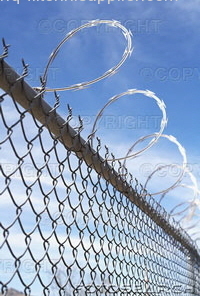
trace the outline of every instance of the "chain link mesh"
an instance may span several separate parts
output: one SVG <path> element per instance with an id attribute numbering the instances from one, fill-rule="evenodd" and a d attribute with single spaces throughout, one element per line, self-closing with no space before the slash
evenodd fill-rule
<path id="1" fill-rule="evenodd" d="M 142 187 L 128 175 L 121 176 L 122 166 L 113 159 L 112 165 L 107 164 L 106 157 L 100 157 L 100 141 L 95 152 L 87 141 L 82 140 L 79 128 L 77 132 L 71 128 L 68 122 L 60 118 L 56 112 L 56 104 L 52 109 L 44 102 L 42 93 L 38 94 L 29 86 L 2 60 L 0 72 L 0 86 L 5 92 L 0 95 L 0 123 L 1 165 L 0 206 L 1 212 L 0 235 L 0 287 L 1 295 L 108 295 L 183 295 L 187 296 L 200 294 L 200 259 L 197 247 L 180 227 L 150 195 L 141 196 Z"/>

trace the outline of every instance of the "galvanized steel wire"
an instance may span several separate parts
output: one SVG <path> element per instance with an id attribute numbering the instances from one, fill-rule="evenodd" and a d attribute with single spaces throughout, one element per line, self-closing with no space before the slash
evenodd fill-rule
<path id="1" fill-rule="evenodd" d="M 59 101 L 57 96 L 55 106 L 51 107 L 44 101 L 45 91 L 36 92 L 24 80 L 26 70 L 20 77 L 5 61 L 6 51 L 0 60 L 0 86 L 3 90 L 0 96 L 0 110 L 1 180 L 0 195 L 1 217 L 0 230 L 1 236 L 0 263 L 0 293 L 8 296 L 12 288 L 22 291 L 24 295 L 155 295 L 200 295 L 200 258 L 197 246 L 180 226 L 129 173 L 124 174 L 124 166 L 118 161 L 110 159 L 108 154 L 101 156 L 101 144 L 99 140 L 97 147 L 92 147 L 90 141 L 81 138 L 81 124 L 76 130 L 71 127 L 68 119 L 64 120 L 57 112 Z"/>

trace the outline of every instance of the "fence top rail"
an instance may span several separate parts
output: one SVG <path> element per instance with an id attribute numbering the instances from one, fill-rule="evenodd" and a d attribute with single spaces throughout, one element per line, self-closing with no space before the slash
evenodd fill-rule
<path id="1" fill-rule="evenodd" d="M 175 241 L 181 243 L 181 245 L 187 249 L 192 256 L 199 260 L 200 256 L 198 249 L 196 245 L 189 236 L 171 216 L 148 194 L 141 196 L 133 187 L 131 182 L 126 178 L 121 175 L 109 164 L 107 160 L 100 156 L 99 152 L 94 150 L 90 145 L 89 141 L 85 141 L 77 131 L 57 113 L 56 108 L 52 108 L 43 98 L 43 93 L 39 93 L 30 86 L 24 79 L 24 77 L 17 74 L 15 70 L 2 58 L 0 61 L 0 88 L 3 90 L 25 109 L 29 111 L 40 123 L 47 127 L 50 132 L 68 149 L 74 152 L 78 158 L 82 159 L 100 175 L 120 192 L 128 198 L 147 215 L 169 235 L 174 238 Z"/>

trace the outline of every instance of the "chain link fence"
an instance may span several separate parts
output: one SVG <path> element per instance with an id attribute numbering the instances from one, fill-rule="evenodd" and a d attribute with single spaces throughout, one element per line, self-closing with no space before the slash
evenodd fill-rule
<path id="1" fill-rule="evenodd" d="M 0 295 L 77 295 L 181 295 L 189 296 L 200 294 L 200 257 L 197 247 L 180 227 L 150 195 L 141 193 L 144 189 L 124 169 L 118 161 L 107 162 L 108 153 L 102 157 L 100 140 L 95 150 L 91 147 L 89 138 L 85 141 L 81 136 L 81 124 L 76 130 L 70 126 L 69 121 L 72 115 L 69 113 L 65 121 L 56 111 L 58 102 L 52 107 L 45 103 L 43 89 L 38 93 L 24 81 L 25 71 L 20 77 L 2 58 L 0 62 L 0 86 L 2 90 L 0 98 L 0 124 L 1 164 L 0 207 L 1 211 L 0 232 Z"/>

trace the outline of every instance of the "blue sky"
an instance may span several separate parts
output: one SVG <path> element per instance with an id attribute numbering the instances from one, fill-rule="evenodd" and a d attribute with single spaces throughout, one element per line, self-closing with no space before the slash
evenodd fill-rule
<path id="1" fill-rule="evenodd" d="M 20 73 L 21 69 L 21 57 L 29 64 L 30 74 L 26 79 L 31 86 L 40 86 L 38 76 L 42 74 L 50 54 L 57 45 L 69 31 L 93 19 L 114 19 L 119 21 L 132 32 L 133 52 L 116 74 L 88 87 L 84 90 L 60 92 L 60 103 L 59 112 L 65 117 L 67 113 L 67 103 L 73 108 L 74 120 L 71 125 L 78 125 L 77 115 L 81 115 L 85 128 L 82 134 L 85 139 L 90 132 L 96 115 L 110 97 L 132 88 L 144 90 L 149 89 L 165 102 L 167 113 L 168 123 L 164 133 L 175 136 L 186 150 L 190 169 L 199 181 L 200 172 L 199 161 L 199 147 L 200 137 L 198 132 L 199 122 L 199 82 L 200 78 L 198 33 L 199 27 L 199 5 L 197 0 L 189 3 L 185 1 L 131 1 L 113 1 L 110 5 L 105 1 L 98 5 L 95 1 L 50 1 L 21 1 L 19 5 L 12 1 L 1 1 L 1 22 L 0 33 L 11 46 L 9 52 L 8 63 Z M 115 65 L 120 60 L 126 46 L 126 42 L 120 30 L 102 25 L 98 27 L 85 29 L 78 33 L 63 46 L 49 70 L 48 87 L 60 87 L 94 79 Z M 101 121 L 98 126 L 97 134 L 105 145 L 118 157 L 124 156 L 131 145 L 140 137 L 158 131 L 161 118 L 161 113 L 154 101 L 141 95 L 133 97 L 127 96 L 122 98 L 114 104 L 107 108 Z M 135 160 L 128 161 L 127 166 L 130 172 L 140 179 L 141 183 L 145 182 L 150 167 L 155 167 L 160 163 L 181 163 L 181 157 L 175 147 L 162 138 L 159 143 Z M 170 172 L 167 178 L 160 177 L 159 186 L 165 188 L 171 181 Z M 50 104 L 54 104 L 54 96 L 49 92 L 45 98 Z M 150 192 L 155 192 L 157 178 L 149 188 Z M 147 164 L 146 172 L 140 167 Z"/>
<path id="2" fill-rule="evenodd" d="M 14 2 L 1 2 L 1 37 L 5 38 L 7 43 L 11 44 L 9 56 L 7 60 L 16 70 L 21 71 L 21 57 L 30 65 L 30 74 L 27 80 L 32 86 L 40 86 L 38 76 L 42 75 L 49 56 L 52 51 L 68 32 L 88 21 L 95 19 L 113 19 L 118 20 L 133 33 L 132 41 L 134 48 L 132 55 L 123 65 L 116 74 L 95 84 L 83 90 L 61 92 L 59 112 L 65 117 L 67 113 L 66 106 L 69 102 L 76 119 L 79 114 L 83 118 L 85 126 L 82 136 L 87 137 L 90 131 L 96 115 L 110 97 L 132 88 L 144 90 L 149 89 L 165 102 L 167 109 L 168 124 L 164 134 L 174 135 L 186 150 L 190 168 L 198 180 L 200 175 L 199 160 L 199 147 L 200 137 L 198 132 L 199 120 L 199 79 L 200 79 L 198 34 L 199 26 L 199 8 L 198 1 L 193 1 L 189 3 L 185 1 L 152 2 L 146 1 L 142 2 L 114 1 L 110 4 L 105 1 L 100 4 L 90 1 L 47 2 L 21 1 L 19 5 Z M 113 66 L 119 61 L 126 46 L 126 42 L 120 30 L 106 26 L 85 29 L 78 33 L 63 46 L 49 71 L 48 82 L 48 87 L 57 87 L 66 86 L 95 78 Z M 102 140 L 102 144 L 107 145 L 114 154 L 119 157 L 140 137 L 158 131 L 161 117 L 161 113 L 154 102 L 140 95 L 141 100 L 131 97 L 122 98 L 106 110 L 106 117 L 101 121 L 97 134 Z M 165 149 L 155 146 L 136 163 L 131 160 L 130 164 L 136 166 L 140 161 L 147 163 L 150 155 L 166 152 L 164 158 L 171 159 L 171 163 L 179 162 L 180 156 L 174 147 L 164 142 Z M 54 100 L 53 94 L 47 94 L 46 99 L 52 104 Z M 166 181 L 161 178 L 162 184 Z"/>
<path id="3" fill-rule="evenodd" d="M 1 34 L 11 46 L 8 61 L 14 68 L 20 69 L 22 56 L 29 65 L 32 75 L 27 79 L 30 84 L 34 86 L 39 84 L 37 75 L 42 72 L 50 53 L 67 32 L 88 20 L 97 19 L 116 19 L 133 32 L 133 40 L 134 50 L 132 55 L 116 75 L 88 88 L 86 91 L 78 92 L 74 95 L 69 92 L 61 94 L 64 102 L 68 101 L 66 97 L 75 97 L 72 107 L 77 114 L 87 115 L 85 110 L 97 108 L 97 112 L 110 96 L 123 92 L 129 88 L 150 89 L 165 102 L 169 119 L 167 131 L 177 137 L 188 151 L 188 157 L 198 157 L 198 150 L 199 136 L 197 129 L 199 120 L 198 115 L 199 104 L 198 95 L 198 89 L 200 73 L 198 66 L 198 3 L 194 1 L 189 5 L 184 1 L 162 2 L 127 2 L 114 2 L 109 5 L 105 2 L 98 5 L 96 2 L 59 2 L 35 2 L 21 1 L 19 5 L 14 2 L 1 2 Z M 124 45 L 123 38 L 120 34 L 110 33 L 101 31 L 90 37 L 90 28 L 82 34 L 76 34 L 78 48 L 75 43 L 76 40 L 71 39 L 68 52 L 68 43 L 64 46 L 58 58 L 63 64 L 62 69 L 58 69 L 55 60 L 55 68 L 51 69 L 49 77 L 55 76 L 52 86 L 60 84 L 68 85 L 81 79 L 93 78 L 119 60 Z M 93 36 L 97 39 L 102 37 L 102 48 L 99 52 L 105 47 L 109 51 L 106 55 L 96 55 L 97 49 L 93 41 Z M 88 47 L 92 46 L 89 56 L 80 57 L 82 52 L 87 55 L 87 50 L 83 49 L 85 41 Z M 83 69 L 89 63 L 92 69 Z M 72 72 L 75 78 L 68 79 Z M 72 70 L 70 66 L 69 60 L 74 65 Z M 60 83 L 62 75 L 64 83 Z M 110 38 L 110 44 L 106 42 Z M 114 53 L 115 57 L 110 61 Z M 75 52 L 71 52 L 75 47 Z"/>
<path id="4" fill-rule="evenodd" d="M 193 0 L 189 2 L 185 0 L 171 1 L 113 1 L 110 5 L 105 1 L 100 4 L 94 1 L 54 1 L 48 2 L 20 0 L 20 5 L 13 1 L 0 1 L 1 16 L 0 37 L 4 37 L 7 43 L 11 45 L 7 62 L 20 73 L 22 68 L 21 61 L 22 57 L 29 64 L 30 74 L 26 81 L 32 86 L 40 86 L 38 76 L 42 75 L 49 56 L 52 51 L 69 31 L 93 19 L 114 19 L 119 21 L 132 32 L 133 52 L 116 74 L 82 90 L 60 92 L 60 104 L 59 111 L 63 117 L 67 117 L 67 103 L 73 108 L 74 120 L 72 124 L 77 126 L 77 116 L 81 114 L 85 128 L 82 134 L 85 139 L 90 132 L 96 115 L 106 103 L 110 97 L 130 89 L 150 90 L 165 102 L 167 113 L 168 123 L 164 133 L 176 137 L 181 144 L 186 150 L 188 162 L 188 166 L 199 182 L 200 173 L 199 152 L 200 135 L 199 130 L 199 111 L 200 107 L 199 94 L 200 71 L 199 40 L 200 21 L 199 17 L 200 9 L 198 0 Z M 78 33 L 64 45 L 50 68 L 47 83 L 49 87 L 61 87 L 95 78 L 113 66 L 120 60 L 126 45 L 125 39 L 120 30 L 106 26 L 85 29 Z M 97 134 L 105 145 L 118 157 L 124 156 L 131 145 L 140 137 L 158 131 L 161 118 L 161 113 L 154 101 L 141 95 L 124 97 L 105 110 L 104 116 L 98 126 Z M 144 183 L 150 168 L 155 167 L 160 163 L 181 163 L 182 159 L 176 146 L 165 139 L 160 139 L 159 143 L 138 158 L 127 161 L 127 167 L 131 173 Z M 192 198 L 192 191 L 183 187 L 175 190 L 166 200 L 165 206 L 169 209 L 179 202 Z M 177 179 L 169 170 L 167 175 L 163 173 L 153 180 L 149 188 L 150 192 L 160 191 L 168 186 Z M 45 98 L 51 105 L 54 101 L 54 96 L 48 93 Z M 191 185 L 188 176 L 183 183 Z"/>

